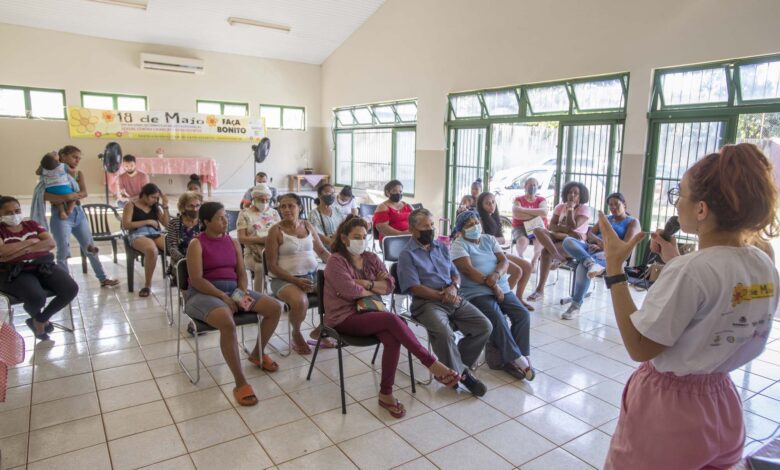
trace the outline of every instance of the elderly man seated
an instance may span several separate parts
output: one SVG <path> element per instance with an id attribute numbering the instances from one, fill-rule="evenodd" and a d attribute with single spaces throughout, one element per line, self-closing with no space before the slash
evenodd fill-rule
<path id="1" fill-rule="evenodd" d="M 469 367 L 473 366 L 481 353 L 492 331 L 491 323 L 481 312 L 458 294 L 460 277 L 451 260 L 447 247 L 434 238 L 434 220 L 430 211 L 423 208 L 412 211 L 408 219 L 409 227 L 412 237 L 400 255 L 398 265 L 398 280 L 403 293 L 412 295 L 411 314 L 415 320 L 426 327 L 434 352 L 441 362 L 460 374 L 459 383 L 476 396 L 483 396 L 486 392 L 486 386 L 470 372 Z M 454 327 L 463 334 L 463 339 L 456 343 Z M 454 378 L 449 386 L 455 388 L 458 384 L 458 380 Z"/>

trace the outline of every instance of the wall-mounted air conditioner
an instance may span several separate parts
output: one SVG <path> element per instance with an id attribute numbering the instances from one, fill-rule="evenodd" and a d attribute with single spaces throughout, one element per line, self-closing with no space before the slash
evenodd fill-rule
<path id="1" fill-rule="evenodd" d="M 200 59 L 185 58 L 146 53 L 140 53 L 140 65 L 142 69 L 153 70 L 157 70 L 190 74 L 195 74 L 200 75 L 205 73 L 205 61 Z"/>

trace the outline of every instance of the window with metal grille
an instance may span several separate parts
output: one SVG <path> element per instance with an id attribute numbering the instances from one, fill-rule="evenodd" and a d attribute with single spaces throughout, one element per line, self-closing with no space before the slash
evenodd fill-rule
<path id="1" fill-rule="evenodd" d="M 590 205 L 594 211 L 606 208 L 606 195 L 618 190 L 623 127 L 625 121 L 628 84 L 628 73 L 450 94 L 449 99 L 447 184 L 445 201 L 447 214 L 453 216 L 462 196 L 469 193 L 471 183 L 478 178 L 483 179 L 483 190 L 494 193 L 501 214 L 510 218 L 514 200 L 524 193 L 525 182 L 531 177 L 539 182 L 540 194 L 547 198 L 551 208 L 557 202 L 559 189 L 568 181 L 577 180 L 588 186 L 591 192 Z"/>
<path id="2" fill-rule="evenodd" d="M 678 185 L 687 169 L 707 154 L 715 152 L 725 144 L 747 142 L 755 144 L 777 165 L 780 161 L 780 56 L 775 55 L 656 70 L 649 119 L 650 131 L 647 158 L 645 164 L 641 218 L 643 229 L 652 230 L 662 227 L 675 210 L 668 202 L 667 192 Z M 695 237 L 682 233 L 680 238 L 695 241 Z"/>
<path id="3" fill-rule="evenodd" d="M 270 105 L 260 104 L 260 116 L 265 119 L 265 126 L 269 129 L 294 130 L 305 130 L 305 108 L 299 107 L 276 105 Z"/>
<path id="4" fill-rule="evenodd" d="M 414 100 L 401 101 L 357 106 L 335 109 L 333 113 L 334 125 L 335 163 L 336 172 L 335 181 L 337 185 L 350 185 L 358 189 L 382 190 L 385 184 L 392 179 L 399 179 L 404 187 L 404 194 L 414 195 L 415 185 L 416 126 L 417 106 Z"/>

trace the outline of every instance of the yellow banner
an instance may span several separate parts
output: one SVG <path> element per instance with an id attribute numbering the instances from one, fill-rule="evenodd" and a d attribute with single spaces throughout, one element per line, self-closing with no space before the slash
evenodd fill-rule
<path id="1" fill-rule="evenodd" d="M 120 138 L 154 140 L 242 141 L 257 141 L 266 136 L 264 120 L 260 118 L 239 117 L 182 112 L 150 111 L 120 111 L 92 109 L 70 106 L 68 110 L 68 123 L 70 136 L 76 138 L 116 139 Z"/>

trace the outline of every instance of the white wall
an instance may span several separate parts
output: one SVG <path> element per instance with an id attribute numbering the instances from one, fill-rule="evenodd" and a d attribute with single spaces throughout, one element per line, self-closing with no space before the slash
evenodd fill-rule
<path id="1" fill-rule="evenodd" d="M 269 159 L 259 167 L 273 177 L 275 186 L 286 186 L 286 176 L 306 166 L 301 156 L 309 156 L 315 166 L 321 159 L 322 128 L 320 66 L 218 53 L 103 39 L 37 29 L 0 24 L 0 84 L 65 89 L 67 105 L 80 105 L 80 91 L 107 92 L 146 95 L 151 110 L 194 111 L 197 99 L 249 102 L 251 115 L 258 116 L 258 103 L 305 106 L 307 115 L 307 131 L 269 130 L 273 148 Z M 103 191 L 103 173 L 97 157 L 108 141 L 95 139 L 70 139 L 65 121 L 0 118 L 0 158 L 2 162 L 0 173 L 0 194 L 30 195 L 37 179 L 33 173 L 43 153 L 72 143 L 83 150 L 82 167 L 92 194 Z M 164 147 L 166 156 L 210 157 L 217 159 L 220 182 L 219 190 L 242 190 L 253 183 L 250 143 L 171 141 L 154 141 L 118 139 L 124 152 L 141 157 L 152 157 L 156 148 Z M 205 59 L 207 72 L 201 76 L 140 70 L 139 52 L 149 52 Z"/>
<path id="2" fill-rule="evenodd" d="M 417 155 L 417 198 L 439 213 L 443 207 L 445 179 L 445 127 L 448 93 L 461 91 L 626 71 L 630 72 L 630 80 L 621 187 L 633 208 L 639 205 L 652 74 L 654 68 L 779 52 L 777 20 L 780 16 L 780 2 L 773 0 L 569 0 L 547 1 L 521 0 L 390 0 L 324 62 L 322 73 L 322 122 L 328 122 L 333 107 L 414 97 L 418 98 Z M 325 132 L 323 149 L 329 155 L 325 162 L 332 173 L 333 160 L 331 135 Z"/>

